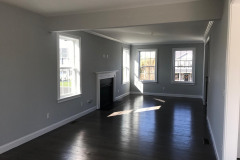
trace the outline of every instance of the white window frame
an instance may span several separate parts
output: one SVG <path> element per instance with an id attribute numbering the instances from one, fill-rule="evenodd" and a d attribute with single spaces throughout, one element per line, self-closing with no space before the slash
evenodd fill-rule
<path id="1" fill-rule="evenodd" d="M 158 62 L 157 64 L 158 60 L 158 50 L 156 49 L 139 49 L 137 50 L 138 54 L 138 64 L 139 62 L 138 69 L 139 81 L 141 81 L 143 83 L 155 83 L 159 80 L 157 79 L 158 73 L 158 68 L 157 70 Z M 156 53 L 155 56 L 155 80 L 140 80 L 140 69 L 141 68 L 140 64 L 141 66 L 140 61 L 140 52 L 146 52 L 149 51 L 154 51 Z"/>
<path id="2" fill-rule="evenodd" d="M 172 72 L 171 83 L 174 84 L 179 84 L 194 85 L 195 83 L 195 66 L 196 52 L 196 48 L 173 48 L 172 51 Z M 178 51 L 185 51 L 187 50 L 192 50 L 193 52 L 192 67 L 192 82 L 180 81 L 175 81 L 175 52 Z"/>
<path id="3" fill-rule="evenodd" d="M 126 84 L 130 83 L 130 49 L 125 47 L 123 47 L 122 54 L 122 84 Z M 129 55 L 129 67 L 128 65 L 129 73 L 129 79 L 126 81 L 124 81 L 124 72 L 123 74 L 124 70 L 124 61 L 123 56 L 124 58 L 123 54 L 124 56 L 124 50 L 127 50 L 129 54 L 128 57 Z"/>
<path id="4" fill-rule="evenodd" d="M 81 96 L 82 89 L 81 84 L 82 84 L 81 67 L 81 38 L 77 36 L 67 34 L 63 33 L 58 33 L 57 36 L 57 99 L 58 103 L 59 103 L 70 100 L 77 98 Z M 70 94 L 65 96 L 61 96 L 60 93 L 60 60 L 59 62 L 60 56 L 60 37 L 65 37 L 63 38 L 69 39 L 78 40 L 79 43 L 77 44 L 78 46 L 78 51 L 79 53 L 78 58 L 79 56 L 78 62 L 79 60 L 79 66 L 75 66 L 74 70 L 78 70 L 79 77 L 79 81 L 77 81 L 75 82 L 79 84 L 78 85 L 76 84 L 74 85 L 79 86 L 79 92 L 77 93 Z M 77 61 L 77 59 L 74 60 Z M 76 50 L 75 51 L 76 53 Z"/>

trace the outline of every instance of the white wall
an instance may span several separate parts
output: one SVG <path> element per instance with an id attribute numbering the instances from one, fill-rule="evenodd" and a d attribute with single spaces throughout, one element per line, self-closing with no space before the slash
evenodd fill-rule
<path id="1" fill-rule="evenodd" d="M 180 96 L 200 98 L 202 97 L 203 70 L 204 43 L 193 43 L 191 44 L 164 44 L 142 45 L 133 45 L 131 48 L 131 92 L 136 92 L 140 93 L 139 87 L 136 83 L 136 75 L 135 71 L 136 71 L 135 65 L 138 60 L 138 49 L 157 49 L 157 83 L 142 83 L 142 90 L 144 93 L 153 94 L 165 95 Z M 172 48 L 195 48 L 196 52 L 195 57 L 196 57 L 195 66 L 195 85 L 181 84 L 172 84 L 172 63 L 173 59 L 172 55 Z"/>
<path id="2" fill-rule="evenodd" d="M 240 65 L 239 61 L 240 57 L 239 51 L 240 49 L 239 41 L 240 33 L 239 29 L 240 27 L 240 19 L 239 21 L 240 13 L 240 0 L 235 0 L 233 1 L 229 1 L 229 14 L 228 41 L 227 52 L 226 75 L 226 91 L 225 112 L 224 116 L 225 120 L 224 127 L 223 158 L 224 160 L 237 159 L 238 137 L 239 118 L 240 88 L 240 71 L 239 73 Z"/>
<path id="3" fill-rule="evenodd" d="M 123 9 L 119 10 L 105 11 L 94 13 L 89 13 L 69 15 L 57 16 L 53 16 L 48 18 L 49 22 L 49 28 L 54 31 L 65 30 L 93 29 L 97 29 L 118 27 L 122 27 L 142 25 L 153 24 L 166 23 L 181 22 L 196 21 L 205 20 L 220 19 L 222 12 L 221 13 L 222 2 L 218 0 L 206 0 L 204 1 L 194 1 L 182 3 L 169 4 L 163 5 L 148 6 L 136 8 Z"/>
<path id="4" fill-rule="evenodd" d="M 238 144 L 237 157 L 240 158 L 240 119 L 239 117 L 239 121 L 238 134 Z M 239 116 L 240 114 L 240 109 L 239 111 Z M 239 107 L 240 107 L 240 106 L 239 105 Z"/>
<path id="5" fill-rule="evenodd" d="M 45 21 L 45 17 L 40 16 L 24 10 L 0 3 L 0 93 L 0 152 L 5 149 L 1 146 L 46 127 L 80 113 L 89 109 L 96 105 L 96 78 L 94 72 L 104 70 L 119 70 L 117 77 L 117 85 L 120 92 L 115 92 L 117 96 L 129 92 L 129 85 L 121 85 L 121 68 L 122 44 L 92 35 L 85 33 L 77 33 L 81 36 L 82 46 L 82 82 L 82 97 L 61 103 L 57 103 L 57 44 L 56 33 L 52 33 L 48 32 Z M 109 59 L 102 59 L 102 53 L 109 54 Z M 87 102 L 90 98 L 94 101 L 89 104 Z M 50 118 L 47 120 L 47 113 L 50 113 Z M 83 106 L 80 105 L 82 101 Z"/>
<path id="6" fill-rule="evenodd" d="M 224 9 L 223 16 L 221 20 L 215 21 L 214 25 L 210 34 L 211 39 L 210 40 L 210 60 L 209 80 L 208 95 L 207 116 L 209 125 L 212 135 L 213 143 L 214 141 L 214 146 L 216 153 L 220 160 L 222 159 L 222 152 L 224 132 L 224 122 L 225 100 L 225 87 L 226 65 L 227 42 L 228 24 L 228 6 L 226 2 Z"/>

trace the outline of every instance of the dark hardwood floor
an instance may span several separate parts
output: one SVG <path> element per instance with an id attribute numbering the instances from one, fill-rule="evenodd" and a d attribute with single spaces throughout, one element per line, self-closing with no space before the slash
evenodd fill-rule
<path id="1" fill-rule="evenodd" d="M 130 95 L 114 103 L 114 108 L 111 110 L 97 110 L 73 122 L 40 137 L 25 144 L 0 155 L 0 160 L 216 160 L 215 156 L 206 122 L 202 103 L 200 99 L 172 98 L 152 96 Z M 108 117 L 111 113 L 121 111 L 126 111 L 119 115 Z M 209 139 L 210 144 L 204 144 L 204 138 Z M 160 108 L 156 106 L 161 106 Z"/>

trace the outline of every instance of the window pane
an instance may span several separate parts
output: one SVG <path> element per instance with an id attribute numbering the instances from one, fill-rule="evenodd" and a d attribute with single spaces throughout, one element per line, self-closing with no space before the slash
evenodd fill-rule
<path id="1" fill-rule="evenodd" d="M 129 82 L 130 78 L 130 55 L 129 51 L 130 53 L 129 49 L 123 49 L 123 71 L 122 75 L 123 83 L 125 83 Z"/>
<path id="2" fill-rule="evenodd" d="M 144 73 L 144 67 L 141 67 L 140 69 L 140 73 Z"/>
<path id="3" fill-rule="evenodd" d="M 153 73 L 154 75 L 155 71 L 155 67 L 149 67 L 150 71 L 150 73 Z"/>
<path id="4" fill-rule="evenodd" d="M 176 60 L 175 62 L 175 66 L 179 66 L 180 65 L 180 61 Z"/>
<path id="5" fill-rule="evenodd" d="M 62 36 L 59 36 L 59 82 L 59 96 L 58 98 L 60 99 L 80 94 L 80 57 L 79 40 L 71 37 L 64 36 L 60 35 Z"/>
<path id="6" fill-rule="evenodd" d="M 155 71 L 156 67 L 155 69 L 156 61 L 156 52 L 154 51 L 140 51 L 140 80 L 155 80 L 155 73 L 156 73 Z"/>
<path id="7" fill-rule="evenodd" d="M 126 82 L 129 82 L 130 80 L 130 71 L 131 70 L 127 69 L 126 74 Z"/>
<path id="8" fill-rule="evenodd" d="M 144 76 L 144 73 L 140 73 L 140 75 L 139 79 L 142 80 L 143 80 Z"/>
<path id="9" fill-rule="evenodd" d="M 150 80 L 155 80 L 155 74 L 150 74 Z"/>
<path id="10" fill-rule="evenodd" d="M 150 73 L 150 67 L 145 67 L 144 69 L 145 73 Z"/>
<path id="11" fill-rule="evenodd" d="M 70 40 L 68 40 L 60 39 L 60 57 L 59 55 L 60 61 L 60 67 L 71 67 L 75 64 L 73 62 L 74 56 L 74 42 Z"/>
<path id="12" fill-rule="evenodd" d="M 193 52 L 191 51 L 187 51 L 187 60 L 192 60 L 193 56 Z"/>
<path id="13" fill-rule="evenodd" d="M 146 52 L 146 59 L 150 59 L 151 57 L 151 52 Z"/>
<path id="14" fill-rule="evenodd" d="M 192 82 L 193 80 L 192 76 L 193 70 L 192 66 L 193 56 L 193 51 L 191 50 L 184 50 L 182 51 L 175 51 L 175 60 L 174 64 L 175 64 L 174 82 L 175 81 Z"/>
<path id="15" fill-rule="evenodd" d="M 144 77 L 144 80 L 150 80 L 150 74 L 148 73 L 146 73 Z"/>
<path id="16" fill-rule="evenodd" d="M 175 81 L 179 81 L 179 76 L 180 78 L 179 74 L 180 75 L 179 73 L 175 73 Z"/>
<path id="17" fill-rule="evenodd" d="M 72 87 L 72 80 L 71 75 L 72 77 L 72 71 L 71 73 L 70 69 L 60 69 L 60 91 L 61 95 L 66 95 L 71 93 Z"/>

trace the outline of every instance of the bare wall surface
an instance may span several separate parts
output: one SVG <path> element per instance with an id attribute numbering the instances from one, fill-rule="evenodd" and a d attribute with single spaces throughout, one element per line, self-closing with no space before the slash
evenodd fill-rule
<path id="1" fill-rule="evenodd" d="M 79 33 L 82 39 L 82 77 L 83 82 L 82 87 L 83 93 L 81 97 L 76 99 L 57 104 L 57 48 L 56 33 L 48 33 L 45 23 L 45 18 L 27 11 L 23 10 L 0 3 L 0 66 L 0 129 L 0 146 L 43 128 L 67 118 L 86 110 L 96 105 L 96 92 L 95 71 L 112 70 L 120 70 L 121 66 L 122 44 L 84 33 Z M 117 72 L 117 87 L 119 91 L 116 95 L 120 95 L 129 91 L 129 85 L 122 86 L 120 82 L 121 80 L 121 72 Z M 104 59 L 100 56 L 106 53 L 110 55 L 109 59 Z M 90 105 L 86 101 L 90 99 L 94 100 Z M 51 114 L 47 120 L 47 113 Z M 83 101 L 83 106 L 80 105 Z"/>
<path id="2" fill-rule="evenodd" d="M 77 36 L 81 37 L 81 51 L 82 61 L 83 87 L 83 94 L 91 91 L 92 93 L 96 94 L 96 77 L 95 72 L 108 71 L 118 70 L 117 74 L 116 85 L 116 90 L 115 95 L 118 96 L 129 92 L 130 87 L 130 83 L 128 84 L 122 84 L 122 53 L 123 47 L 130 48 L 130 46 L 117 42 L 99 37 L 85 32 L 80 32 L 74 31 L 76 32 L 65 32 L 68 34 Z"/>
<path id="3" fill-rule="evenodd" d="M 210 66 L 209 77 L 208 98 L 207 111 L 209 122 L 211 126 L 212 134 L 214 143 L 215 141 L 215 148 L 217 153 L 220 160 L 222 159 L 223 132 L 224 118 L 224 114 L 225 100 L 224 102 L 225 96 L 225 82 L 226 70 L 225 72 L 226 64 L 227 39 L 228 25 L 228 9 L 227 0 L 224 9 L 224 13 L 221 21 L 216 21 L 210 34 L 211 37 L 210 42 Z"/>
<path id="4" fill-rule="evenodd" d="M 91 13 L 76 14 L 70 15 L 57 16 L 53 16 L 48 18 L 49 22 L 49 29 L 52 31 L 73 30 L 86 29 L 98 29 L 111 28 L 131 26 L 166 23 L 181 22 L 196 21 L 217 19 L 221 18 L 222 12 L 221 13 L 222 2 L 218 0 L 206 0 L 202 1 L 196 1 L 181 3 L 161 5 L 148 6 L 135 8 L 106 11 Z"/>
<path id="5" fill-rule="evenodd" d="M 140 92 L 138 88 L 134 83 L 134 79 L 135 65 L 137 61 L 138 63 L 138 49 L 157 49 L 158 51 L 158 62 L 157 60 L 158 66 L 157 65 L 158 72 L 158 82 L 156 83 L 144 83 L 143 86 L 143 92 L 157 93 L 176 94 L 187 95 L 202 96 L 203 71 L 203 62 L 204 48 L 204 44 L 202 43 L 197 44 L 193 43 L 194 44 L 170 44 L 148 45 L 136 45 L 131 47 L 131 92 Z M 196 50 L 195 74 L 195 85 L 179 84 L 172 84 L 171 82 L 172 66 L 172 49 L 174 48 L 195 48 Z"/>

